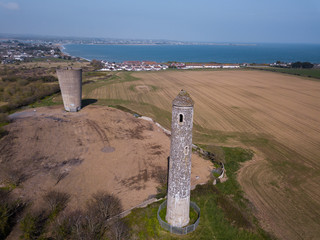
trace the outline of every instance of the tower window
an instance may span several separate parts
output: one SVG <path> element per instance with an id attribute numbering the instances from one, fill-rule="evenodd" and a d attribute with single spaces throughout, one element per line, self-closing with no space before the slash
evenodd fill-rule
<path id="1" fill-rule="evenodd" d="M 179 123 L 182 123 L 183 121 L 183 114 L 179 114 Z"/>
<path id="2" fill-rule="evenodd" d="M 189 151 L 189 147 L 187 145 L 184 149 L 184 154 L 187 155 L 188 155 Z"/>

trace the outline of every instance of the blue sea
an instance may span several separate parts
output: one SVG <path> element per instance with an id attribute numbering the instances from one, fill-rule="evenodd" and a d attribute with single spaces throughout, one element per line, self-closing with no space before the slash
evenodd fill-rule
<path id="1" fill-rule="evenodd" d="M 64 51 L 72 56 L 81 57 L 90 60 L 94 59 L 105 60 L 111 62 L 136 61 L 147 61 L 166 62 L 170 61 L 187 62 L 207 62 L 230 63 L 272 63 L 278 61 L 287 62 L 306 61 L 314 63 L 320 63 L 320 44 L 263 44 L 241 45 L 153 45 L 93 45 L 69 44 L 64 46 Z"/>

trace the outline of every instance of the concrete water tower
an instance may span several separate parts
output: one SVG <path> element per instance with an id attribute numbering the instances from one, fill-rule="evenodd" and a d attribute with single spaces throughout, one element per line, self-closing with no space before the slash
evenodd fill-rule
<path id="1" fill-rule="evenodd" d="M 171 144 L 169 166 L 168 191 L 167 198 L 167 206 L 166 219 L 169 224 L 176 227 L 181 227 L 187 225 L 189 222 L 190 196 L 191 161 L 192 145 L 193 112 L 194 102 L 186 91 L 181 90 L 177 97 L 172 101 L 172 121 Z"/>
<path id="2" fill-rule="evenodd" d="M 63 101 L 65 110 L 71 112 L 76 112 L 80 110 L 81 108 L 82 86 L 82 69 L 77 69 L 67 68 L 65 69 L 57 69 L 57 74 L 61 91 Z"/>

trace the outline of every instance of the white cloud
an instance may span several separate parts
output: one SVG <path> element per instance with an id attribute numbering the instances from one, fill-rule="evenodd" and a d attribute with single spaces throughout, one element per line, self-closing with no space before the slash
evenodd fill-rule
<path id="1" fill-rule="evenodd" d="M 20 8 L 18 3 L 12 2 L 5 2 L 7 3 L 3 2 L 0 2 L 0 7 L 1 7 L 11 10 L 18 10 Z"/>

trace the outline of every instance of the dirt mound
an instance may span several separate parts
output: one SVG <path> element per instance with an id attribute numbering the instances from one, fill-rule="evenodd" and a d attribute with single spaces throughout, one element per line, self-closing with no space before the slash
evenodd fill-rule
<path id="1" fill-rule="evenodd" d="M 147 92 L 151 90 L 150 86 L 144 85 L 139 85 L 135 87 L 138 91 L 143 91 L 141 92 L 146 91 Z"/>
<path id="2" fill-rule="evenodd" d="M 14 120 L 7 128 L 9 134 L 0 140 L 0 183 L 13 176 L 21 176 L 22 187 L 14 190 L 19 196 L 36 202 L 41 200 L 42 196 L 48 191 L 53 189 L 60 190 L 71 194 L 71 201 L 68 207 L 82 207 L 93 193 L 101 190 L 116 194 L 121 200 L 125 210 L 139 204 L 157 193 L 156 188 L 159 184 L 159 173 L 166 174 L 167 165 L 167 158 L 169 154 L 170 139 L 163 131 L 154 124 L 144 120 L 136 118 L 130 114 L 111 108 L 99 106 L 88 106 L 77 113 L 67 113 L 59 106 L 28 110 L 12 116 Z M 192 156 L 192 184 L 206 182 L 210 173 L 212 166 L 210 162 L 203 159 L 196 155 Z M 197 180 L 196 176 L 201 176 Z"/>

